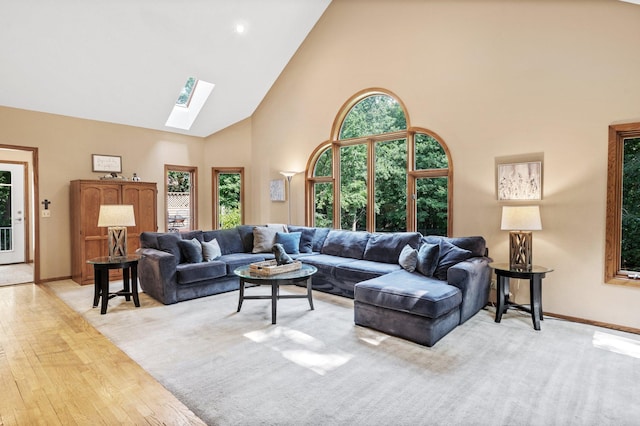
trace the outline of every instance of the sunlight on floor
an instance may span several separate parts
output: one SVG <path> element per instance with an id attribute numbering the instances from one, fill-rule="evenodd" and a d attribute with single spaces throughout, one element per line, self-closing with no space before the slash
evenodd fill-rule
<path id="1" fill-rule="evenodd" d="M 593 337 L 593 346 L 597 348 L 602 349 L 636 358 L 640 358 L 640 341 L 596 331 Z"/>
<path id="2" fill-rule="evenodd" d="M 257 343 L 264 344 L 271 349 L 281 353 L 284 358 L 301 366 L 307 368 L 320 375 L 324 375 L 329 372 L 334 370 L 349 362 L 353 357 L 353 355 L 340 351 L 332 351 L 321 341 L 305 333 L 285 327 L 278 326 L 267 331 L 255 331 L 244 334 L 245 337 Z"/>

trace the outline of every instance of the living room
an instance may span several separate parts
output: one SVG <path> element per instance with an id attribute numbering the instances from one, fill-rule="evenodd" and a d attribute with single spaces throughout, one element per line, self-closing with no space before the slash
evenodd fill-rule
<path id="1" fill-rule="evenodd" d="M 553 1 L 363 1 L 333 0 L 257 108 L 248 118 L 213 134 L 201 137 L 58 115 L 5 106 L 0 107 L 0 144 L 38 148 L 38 200 L 52 200 L 50 218 L 39 218 L 39 280 L 47 282 L 70 277 L 69 180 L 99 178 L 91 169 L 91 154 L 121 155 L 124 177 L 136 173 L 145 181 L 157 182 L 162 192 L 165 163 L 198 167 L 198 228 L 212 230 L 211 167 L 245 167 L 246 224 L 287 222 L 287 204 L 269 201 L 269 181 L 278 178 L 281 170 L 304 170 L 315 147 L 331 138 L 331 128 L 343 104 L 355 94 L 370 87 L 392 91 L 406 107 L 411 125 L 427 128 L 441 136 L 450 150 L 454 169 L 453 236 L 483 235 L 496 262 L 508 259 L 508 234 L 500 229 L 501 205 L 496 196 L 496 162 L 500 159 L 543 154 L 543 198 L 539 201 L 544 229 L 534 232 L 534 262 L 555 269 L 544 279 L 544 312 L 640 331 L 640 286 L 605 284 L 604 275 L 606 228 L 608 131 L 611 124 L 639 122 L 640 57 L 634 55 L 640 35 L 640 6 L 616 0 Z M 304 181 L 302 173 L 291 181 L 291 223 L 305 225 Z M 529 300 L 527 287 L 517 289 L 516 300 Z M 164 210 L 164 198 L 158 194 L 158 213 Z M 165 229 L 163 214 L 158 215 L 160 231 Z"/>

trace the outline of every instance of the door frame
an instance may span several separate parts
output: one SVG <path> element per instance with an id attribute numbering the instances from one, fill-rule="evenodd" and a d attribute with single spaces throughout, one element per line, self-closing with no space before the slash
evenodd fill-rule
<path id="1" fill-rule="evenodd" d="M 23 219 L 24 235 L 23 240 L 24 254 L 23 252 L 24 259 L 24 263 L 30 263 L 31 260 L 29 255 L 30 243 L 30 238 L 31 234 L 30 227 L 31 221 L 30 214 L 29 183 L 29 169 L 28 162 L 19 161 L 3 160 L 0 159 L 0 164 L 23 166 Z"/>
<path id="2" fill-rule="evenodd" d="M 24 225 L 29 226 L 33 215 L 34 233 L 34 284 L 41 284 L 40 271 L 40 241 L 39 221 L 35 214 L 38 210 L 40 204 L 39 193 L 38 148 L 14 145 L 0 144 L 0 148 L 6 149 L 31 152 L 32 157 L 33 179 L 33 213 L 29 207 L 27 202 L 25 209 L 29 209 L 29 215 L 25 220 L 30 222 Z M 28 195 L 29 180 L 28 175 L 28 166 L 25 169 L 25 178 L 27 182 L 25 189 Z M 28 253 L 29 247 L 29 242 L 30 238 L 25 238 L 26 259 L 29 259 Z M 26 235 L 30 232 L 27 227 Z"/>

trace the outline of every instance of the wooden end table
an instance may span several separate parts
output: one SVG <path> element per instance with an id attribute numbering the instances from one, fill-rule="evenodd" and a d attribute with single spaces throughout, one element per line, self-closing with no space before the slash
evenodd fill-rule
<path id="1" fill-rule="evenodd" d="M 94 265 L 94 294 L 93 307 L 97 307 L 99 302 L 100 297 L 102 297 L 101 310 L 101 314 L 106 314 L 107 310 L 108 300 L 117 296 L 124 296 L 126 301 L 130 301 L 132 296 L 136 307 L 140 306 L 138 295 L 137 278 L 137 267 L 138 261 L 143 257 L 140 255 L 127 255 L 129 256 L 108 257 L 110 256 L 99 257 L 88 260 L 87 263 Z M 123 269 L 123 289 L 114 293 L 109 293 L 109 269 Z"/>
<path id="2" fill-rule="evenodd" d="M 509 263 L 490 263 L 489 266 L 494 269 L 497 277 L 497 305 L 496 309 L 495 322 L 500 323 L 502 316 L 510 307 L 532 313 L 531 314 L 534 330 L 540 330 L 540 323 L 543 319 L 542 300 L 542 280 L 546 274 L 554 270 L 546 267 L 534 265 L 531 269 L 511 269 Z M 530 284 L 530 307 L 523 306 L 509 301 L 509 295 L 510 291 L 509 284 L 510 278 L 525 279 L 529 280 Z"/>

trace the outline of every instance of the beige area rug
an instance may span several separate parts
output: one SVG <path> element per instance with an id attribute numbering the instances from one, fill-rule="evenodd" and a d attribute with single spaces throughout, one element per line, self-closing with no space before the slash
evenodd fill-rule
<path id="1" fill-rule="evenodd" d="M 234 292 L 164 306 L 142 293 L 140 309 L 120 297 L 111 300 L 106 316 L 91 307 L 93 286 L 81 287 L 69 280 L 47 284 L 67 303 L 143 367 L 207 423 L 213 425 L 637 425 L 640 421 L 640 336 L 547 318 L 538 333 L 532 327 L 529 315 L 509 311 L 498 325 L 493 320 L 493 311 L 485 309 L 430 348 L 353 325 L 353 300 L 314 291 L 315 311 L 311 311 L 305 299 L 280 300 L 277 325 L 271 325 L 269 300 L 245 300 L 241 313 L 236 313 L 238 293 Z M 250 291 L 267 291 L 260 287 Z"/>
<path id="2" fill-rule="evenodd" d="M 25 263 L 20 264 L 0 265 L 0 286 L 27 283 L 34 281 L 34 273 L 33 264 Z"/>

